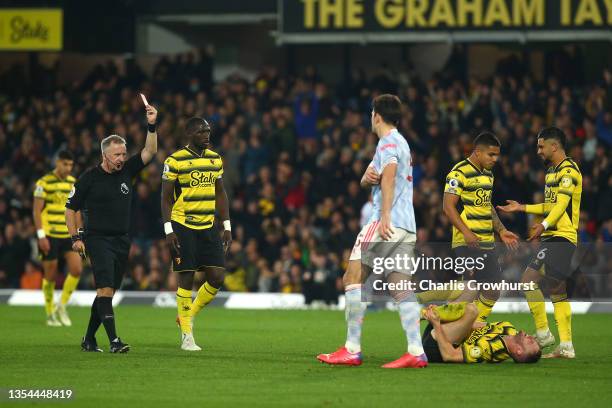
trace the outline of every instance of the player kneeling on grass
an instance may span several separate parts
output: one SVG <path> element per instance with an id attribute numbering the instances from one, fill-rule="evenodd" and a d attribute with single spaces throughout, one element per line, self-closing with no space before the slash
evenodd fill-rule
<path id="1" fill-rule="evenodd" d="M 456 321 L 445 321 L 444 308 L 452 305 L 437 307 L 430 304 L 423 316 L 430 322 L 423 334 L 423 346 L 429 362 L 450 363 L 478 363 L 483 362 L 498 363 L 510 358 L 519 363 L 535 363 L 541 358 L 541 350 L 535 338 L 519 331 L 509 322 L 494 322 L 487 324 L 478 320 L 478 309 L 475 304 L 461 304 L 464 313 L 450 313 L 456 317 L 460 316 Z M 460 305 L 454 304 L 455 309 Z"/>

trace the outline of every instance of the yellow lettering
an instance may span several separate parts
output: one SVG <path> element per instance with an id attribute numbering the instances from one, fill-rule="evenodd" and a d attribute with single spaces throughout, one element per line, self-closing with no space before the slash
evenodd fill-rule
<path id="1" fill-rule="evenodd" d="M 322 28 L 327 28 L 330 26 L 329 22 L 330 18 L 333 19 L 333 28 L 342 28 L 343 16 L 343 0 L 319 0 L 319 26 Z"/>
<path id="2" fill-rule="evenodd" d="M 409 27 L 421 26 L 425 27 L 427 26 L 427 22 L 424 15 L 428 7 L 428 0 L 407 0 L 406 9 L 406 25 Z"/>
<path id="3" fill-rule="evenodd" d="M 437 0 L 434 4 L 430 17 L 430 26 L 435 27 L 443 23 L 447 26 L 451 27 L 456 25 L 456 22 L 453 10 L 448 0 Z"/>
<path id="4" fill-rule="evenodd" d="M 509 26 L 511 22 L 508 9 L 506 5 L 505 0 L 491 0 L 485 14 L 484 26 L 491 26 L 495 23 L 498 22 L 505 26 Z"/>
<path id="5" fill-rule="evenodd" d="M 362 16 L 363 10 L 363 5 L 362 0 L 347 0 L 346 9 L 346 28 L 362 28 L 364 24 Z"/>
<path id="6" fill-rule="evenodd" d="M 579 26 L 584 24 L 585 22 L 590 21 L 595 25 L 602 25 L 603 23 L 599 8 L 596 0 L 582 0 L 579 4 L 575 19 L 575 25 Z"/>
<path id="7" fill-rule="evenodd" d="M 468 14 L 472 15 L 473 26 L 477 27 L 482 24 L 482 0 L 460 0 L 458 4 L 457 15 L 458 13 L 458 25 L 461 27 L 467 26 L 469 24 L 468 19 Z"/>
<path id="8" fill-rule="evenodd" d="M 608 25 L 612 25 L 612 0 L 605 0 L 605 4 L 607 11 L 607 23 Z"/>
<path id="9" fill-rule="evenodd" d="M 316 0 L 302 0 L 302 3 L 304 3 L 304 27 L 309 29 L 314 28 L 315 24 L 315 12 L 314 12 Z"/>
<path id="10" fill-rule="evenodd" d="M 571 25 L 571 0 L 561 0 L 561 23 L 563 26 L 567 26 Z"/>
<path id="11" fill-rule="evenodd" d="M 515 26 L 528 25 L 535 25 L 540 26 L 544 24 L 544 17 L 545 9 L 543 0 L 514 0 L 513 5 L 513 21 Z"/>
<path id="12" fill-rule="evenodd" d="M 397 27 L 401 23 L 403 16 L 403 9 L 402 0 L 377 0 L 375 7 L 375 15 L 377 20 L 382 27 L 389 28 Z"/>

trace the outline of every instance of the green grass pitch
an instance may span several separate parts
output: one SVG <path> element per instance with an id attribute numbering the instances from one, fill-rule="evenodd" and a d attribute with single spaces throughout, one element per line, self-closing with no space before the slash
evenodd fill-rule
<path id="1" fill-rule="evenodd" d="M 74 400 L 63 402 L 69 406 L 139 407 L 144 406 L 204 407 L 231 406 L 346 406 L 351 407 L 395 406 L 400 403 L 416 404 L 407 407 L 488 406 L 580 407 L 587 408 L 612 406 L 612 320 L 610 315 L 575 315 L 573 322 L 577 360 L 543 360 L 535 365 L 519 365 L 509 361 L 498 365 L 453 365 L 431 364 L 427 369 L 385 370 L 380 365 L 398 357 L 405 351 L 405 340 L 396 312 L 376 312 L 366 315 L 363 337 L 364 363 L 361 367 L 329 367 L 316 362 L 315 355 L 322 352 L 331 352 L 343 343 L 345 330 L 343 313 L 328 311 L 238 311 L 216 308 L 205 309 L 196 319 L 195 338 L 205 350 L 197 353 L 182 352 L 179 348 L 174 309 L 128 306 L 116 308 L 119 335 L 134 348 L 127 354 L 82 353 L 79 346 L 89 314 L 88 308 L 70 308 L 74 325 L 70 328 L 47 328 L 44 324 L 42 307 L 18 307 L 0 306 L 1 325 L 0 346 L 0 387 L 33 388 L 72 388 L 75 393 Z M 533 325 L 529 314 L 493 315 L 494 320 L 508 320 L 531 332 Z M 99 344 L 108 351 L 106 336 L 102 327 L 97 336 Z M 14 406 L 28 406 L 25 401 Z"/>

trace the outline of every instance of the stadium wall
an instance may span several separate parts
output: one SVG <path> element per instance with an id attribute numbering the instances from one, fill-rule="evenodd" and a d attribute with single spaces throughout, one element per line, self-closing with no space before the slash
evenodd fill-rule
<path id="1" fill-rule="evenodd" d="M 267 293 L 250 293 L 220 292 L 210 305 L 230 309 L 289 310 L 287 309 L 306 309 L 304 298 L 301 294 Z M 176 308 L 175 292 L 153 292 L 123 291 L 117 293 L 113 299 L 113 305 L 146 305 L 163 308 Z M 7 304 L 11 306 L 43 306 L 45 302 L 41 290 L 22 290 L 0 289 L 0 304 Z M 576 314 L 597 313 L 612 313 L 612 302 L 572 302 L 572 312 Z M 493 311 L 500 313 L 529 313 L 528 304 L 521 298 L 508 298 L 495 304 Z M 96 291 L 76 291 L 70 299 L 70 306 L 90 307 L 96 294 Z M 338 305 L 331 308 L 337 310 L 344 310 L 344 296 L 340 296 Z M 392 301 L 380 306 L 393 311 L 394 307 Z M 552 303 L 546 302 L 547 313 L 553 313 Z M 59 296 L 61 291 L 56 291 L 56 296 Z"/>

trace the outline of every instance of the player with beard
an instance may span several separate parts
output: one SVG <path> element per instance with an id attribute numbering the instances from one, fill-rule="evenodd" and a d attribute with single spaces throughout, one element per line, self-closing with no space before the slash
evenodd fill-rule
<path id="1" fill-rule="evenodd" d="M 582 189 L 582 175 L 575 161 L 568 157 L 565 152 L 566 138 L 562 130 L 555 127 L 548 127 L 539 132 L 537 142 L 537 154 L 550 166 L 545 176 L 544 203 L 536 204 L 523 204 L 510 200 L 503 206 L 498 206 L 499 211 L 516 212 L 522 211 L 544 217 L 543 221 L 532 225 L 529 238 L 530 241 L 541 238 L 541 246 L 522 276 L 522 283 L 537 283 L 543 279 L 547 280 L 560 339 L 560 344 L 556 350 L 542 357 L 547 358 L 575 358 L 571 329 L 571 309 L 567 293 L 566 280 L 572 273 L 571 261 L 578 242 L 577 231 L 579 225 L 580 205 Z M 536 327 L 536 339 L 542 348 L 555 344 L 555 339 L 550 330 L 546 313 L 543 292 L 537 287 L 525 293 Z"/>

